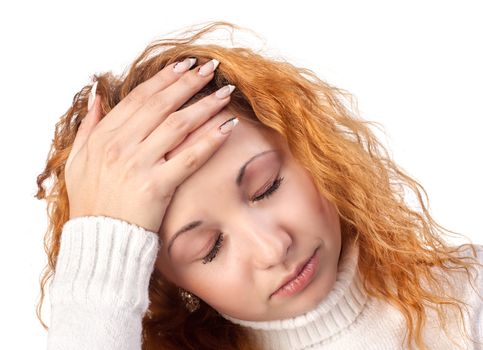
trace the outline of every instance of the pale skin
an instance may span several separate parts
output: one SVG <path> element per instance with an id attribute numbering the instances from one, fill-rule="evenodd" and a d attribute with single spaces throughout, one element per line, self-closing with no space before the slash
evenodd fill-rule
<path id="1" fill-rule="evenodd" d="M 172 73 L 172 65 L 165 68 L 155 77 L 135 89 L 134 98 L 126 98 L 98 124 L 99 97 L 89 112 L 83 130 L 79 131 L 71 154 L 78 154 L 66 175 L 72 217 L 87 215 L 104 215 L 122 219 L 158 233 L 162 243 L 155 266 L 168 280 L 196 295 L 221 313 L 240 319 L 261 321 L 293 317 L 313 309 L 330 291 L 335 281 L 341 246 L 339 217 L 335 206 L 318 192 L 309 173 L 293 157 L 285 140 L 278 134 L 252 122 L 244 114 L 227 107 L 230 97 L 221 99 L 210 96 L 174 114 L 177 104 L 181 105 L 214 76 L 200 77 L 191 71 L 183 74 Z M 320 263 L 313 281 L 301 293 L 288 297 L 274 297 L 270 296 L 298 264 L 308 259 L 318 247 L 320 251 Z M 216 131 L 218 125 L 234 116 L 241 120 L 228 137 Z M 187 224 L 198 220 L 205 223 L 180 235 L 172 242 L 175 232 Z M 235 183 L 239 170 L 248 160 L 264 151 L 246 166 L 243 180 L 239 186 Z M 118 140 L 116 157 L 99 156 L 114 147 L 107 139 Z M 187 119 L 190 127 L 179 129 L 176 120 Z M 175 99 L 177 103 L 167 103 L 172 109 L 161 105 L 169 99 Z M 178 139 L 169 145 L 159 140 Z M 86 147 L 93 135 L 99 139 L 91 141 L 92 147 Z M 264 198 L 260 197 L 271 188 L 272 193 Z M 171 127 L 162 127 L 171 118 Z M 192 74 L 181 83 L 181 77 Z M 156 161 L 164 156 L 166 161 Z"/>

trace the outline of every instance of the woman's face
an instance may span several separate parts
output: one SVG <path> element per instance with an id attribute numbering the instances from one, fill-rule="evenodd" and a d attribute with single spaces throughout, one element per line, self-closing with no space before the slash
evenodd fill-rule
<path id="1" fill-rule="evenodd" d="M 221 147 L 203 166 L 178 187 L 167 210 L 159 233 L 163 243 L 156 262 L 156 267 L 170 281 L 196 295 L 219 312 L 240 319 L 256 321 L 280 319 L 296 316 L 312 309 L 327 295 L 335 281 L 341 245 L 339 218 L 335 207 L 319 194 L 310 175 L 292 156 L 285 141 L 277 133 L 248 122 L 243 114 L 237 113 L 240 123 Z M 299 265 L 307 261 L 318 247 L 319 263 L 313 279 L 302 291 L 290 296 L 271 296 Z M 213 120 L 219 122 L 232 116 L 224 109 Z M 179 235 L 175 233 L 192 222 L 202 223 Z M 180 146 L 169 154 L 169 158 L 187 147 Z M 262 198 L 267 189 L 267 196 Z"/>

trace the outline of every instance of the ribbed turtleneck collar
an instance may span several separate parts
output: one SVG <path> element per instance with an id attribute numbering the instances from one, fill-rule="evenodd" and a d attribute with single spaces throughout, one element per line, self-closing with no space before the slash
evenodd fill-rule
<path id="1" fill-rule="evenodd" d="M 265 349 L 289 350 L 303 349 L 315 344 L 323 344 L 329 338 L 342 331 L 352 324 L 365 307 L 368 297 L 363 287 L 357 268 L 359 253 L 359 248 L 356 243 L 343 247 L 339 261 L 337 276 L 333 288 L 325 298 L 312 310 L 304 314 L 291 318 L 272 321 L 248 321 L 236 319 L 226 315 L 222 316 L 235 323 L 252 329 L 261 341 Z"/>

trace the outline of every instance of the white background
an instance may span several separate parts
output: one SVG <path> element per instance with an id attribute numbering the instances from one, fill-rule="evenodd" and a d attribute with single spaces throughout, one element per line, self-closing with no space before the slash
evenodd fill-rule
<path id="1" fill-rule="evenodd" d="M 476 242 L 483 243 L 483 231 L 480 225 L 483 196 L 481 154 L 483 147 L 482 129 L 483 63 L 482 45 L 483 23 L 481 1 L 292 1 L 288 2 L 252 1 L 84 1 L 73 2 L 18 1 L 0 5 L 0 30 L 2 50 L 0 55 L 1 103 L 1 168 L 2 198 L 0 246 L 1 250 L 0 348 L 17 349 L 45 348 L 46 334 L 35 317 L 35 306 L 39 292 L 38 277 L 46 262 L 42 241 L 46 226 L 45 204 L 34 199 L 37 175 L 42 171 L 58 119 L 68 109 L 75 93 L 88 83 L 91 74 L 106 71 L 121 73 L 149 42 L 168 32 L 209 20 L 226 20 L 255 31 L 265 39 L 267 47 L 296 64 L 313 70 L 323 79 L 354 94 L 358 101 L 362 117 L 382 123 L 388 136 L 384 139 L 399 165 L 423 184 L 429 194 L 431 214 L 445 227 L 466 234 Z M 49 305 L 47 300 L 44 317 L 49 325 Z"/>

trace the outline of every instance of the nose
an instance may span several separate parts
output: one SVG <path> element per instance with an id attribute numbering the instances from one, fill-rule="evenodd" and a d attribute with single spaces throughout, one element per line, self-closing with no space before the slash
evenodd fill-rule
<path id="1" fill-rule="evenodd" d="M 240 225 L 239 236 L 242 241 L 242 246 L 245 247 L 244 251 L 256 268 L 263 269 L 267 269 L 273 266 L 284 263 L 293 241 L 289 233 L 276 224 L 276 220 L 258 217 L 258 218 L 253 217 L 249 218 L 245 217 L 243 225 Z"/>

